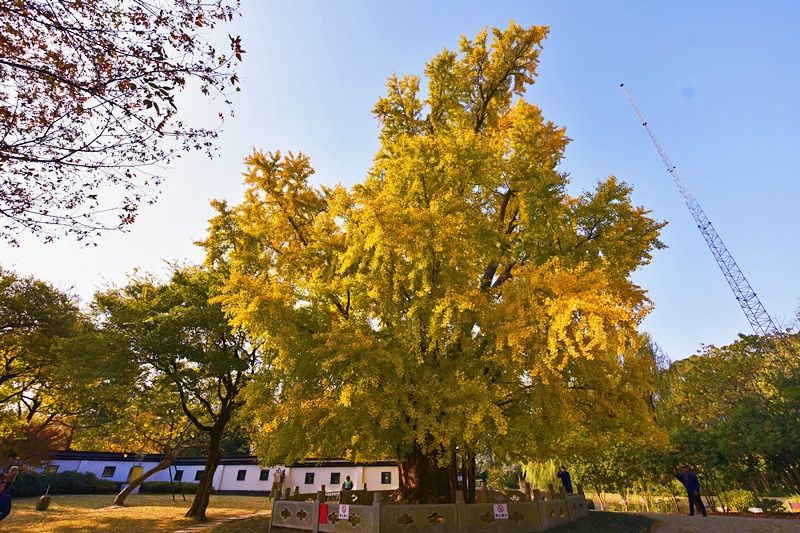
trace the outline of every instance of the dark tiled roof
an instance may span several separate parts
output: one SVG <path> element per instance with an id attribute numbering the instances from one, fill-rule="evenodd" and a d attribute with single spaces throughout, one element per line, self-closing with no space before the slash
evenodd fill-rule
<path id="1" fill-rule="evenodd" d="M 80 460 L 126 462 L 159 462 L 164 458 L 163 454 L 147 454 L 140 456 L 134 453 L 110 452 L 98 452 L 66 450 L 54 452 L 53 460 Z M 299 461 L 287 466 L 296 467 L 332 467 L 339 466 L 343 467 L 358 466 L 396 466 L 397 462 L 392 460 L 377 461 L 369 463 L 363 462 L 355 463 L 342 459 L 332 459 L 310 459 Z M 242 465 L 259 465 L 257 456 L 223 456 L 219 465 L 233 464 Z M 206 461 L 205 457 L 197 456 L 195 457 L 179 457 L 174 461 L 174 465 L 204 465 Z"/>

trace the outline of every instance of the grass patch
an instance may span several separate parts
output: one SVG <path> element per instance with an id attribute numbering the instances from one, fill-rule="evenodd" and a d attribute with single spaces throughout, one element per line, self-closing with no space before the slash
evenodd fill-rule
<path id="1" fill-rule="evenodd" d="M 24 533 L 66 533 L 96 531 L 127 533 L 158 533 L 174 531 L 196 525 L 197 521 L 183 516 L 191 506 L 193 497 L 187 494 L 185 502 L 179 495 L 172 499 L 172 495 L 159 494 L 155 495 L 132 495 L 127 498 L 125 507 L 110 507 L 115 495 L 53 495 L 47 511 L 36 511 L 35 506 L 38 498 L 17 498 L 13 500 L 11 514 L 0 524 L 0 529 Z M 234 496 L 212 495 L 206 514 L 210 521 L 271 510 L 271 500 L 263 496 Z M 249 520 L 231 523 L 220 527 L 237 526 L 244 528 L 225 530 L 215 528 L 209 531 L 226 531 L 230 533 L 237 531 L 262 531 L 245 525 Z"/>
<path id="2" fill-rule="evenodd" d="M 574 522 L 550 529 L 548 532 L 557 533 L 594 533 L 602 531 L 604 532 L 625 533 L 647 533 L 652 531 L 657 522 L 649 517 L 631 513 L 622 513 L 598 511 L 590 511 L 588 515 Z"/>

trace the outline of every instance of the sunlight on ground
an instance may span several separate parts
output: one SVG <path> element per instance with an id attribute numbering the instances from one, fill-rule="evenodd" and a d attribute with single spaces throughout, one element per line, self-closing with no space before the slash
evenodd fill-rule
<path id="1" fill-rule="evenodd" d="M 66 533 L 82 531 L 95 531 L 151 533 L 171 531 L 195 525 L 197 521 L 183 516 L 191 506 L 193 495 L 187 495 L 185 502 L 181 496 L 162 495 L 129 496 L 124 507 L 110 507 L 115 495 L 77 495 L 59 496 L 53 496 L 47 511 L 36 511 L 35 506 L 38 498 L 19 498 L 14 500 L 11 515 L 0 524 L 0 530 L 8 530 L 23 533 Z M 211 521 L 228 517 L 239 516 L 271 509 L 271 500 L 262 496 L 212 496 L 206 515 Z"/>

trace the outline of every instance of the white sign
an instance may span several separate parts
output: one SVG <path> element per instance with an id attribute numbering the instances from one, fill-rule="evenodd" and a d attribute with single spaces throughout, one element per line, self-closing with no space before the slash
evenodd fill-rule
<path id="1" fill-rule="evenodd" d="M 509 519 L 508 509 L 505 504 L 494 504 L 494 519 Z"/>
<path id="2" fill-rule="evenodd" d="M 338 508 L 338 518 L 342 520 L 348 520 L 349 518 L 349 505 L 339 505 Z"/>

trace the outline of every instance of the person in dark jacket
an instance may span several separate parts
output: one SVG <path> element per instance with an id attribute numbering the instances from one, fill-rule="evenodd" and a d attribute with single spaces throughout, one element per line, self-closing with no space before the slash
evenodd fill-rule
<path id="1" fill-rule="evenodd" d="M 4 519 L 10 514 L 11 510 L 11 505 L 12 501 L 10 496 L 3 491 L 5 491 L 6 483 L 5 479 L 0 479 L 0 522 Z"/>
<path id="2" fill-rule="evenodd" d="M 562 465 L 557 473 L 557 477 L 559 477 L 566 493 L 573 493 L 573 488 L 572 486 L 570 473 L 569 473 L 564 465 Z"/>
<path id="3" fill-rule="evenodd" d="M 674 474 L 679 481 L 685 486 L 689 502 L 690 516 L 695 515 L 695 505 L 704 517 L 708 515 L 700 495 L 700 484 L 695 474 L 691 472 L 691 470 L 688 464 L 684 464 L 682 468 L 683 472 L 674 471 Z"/>

